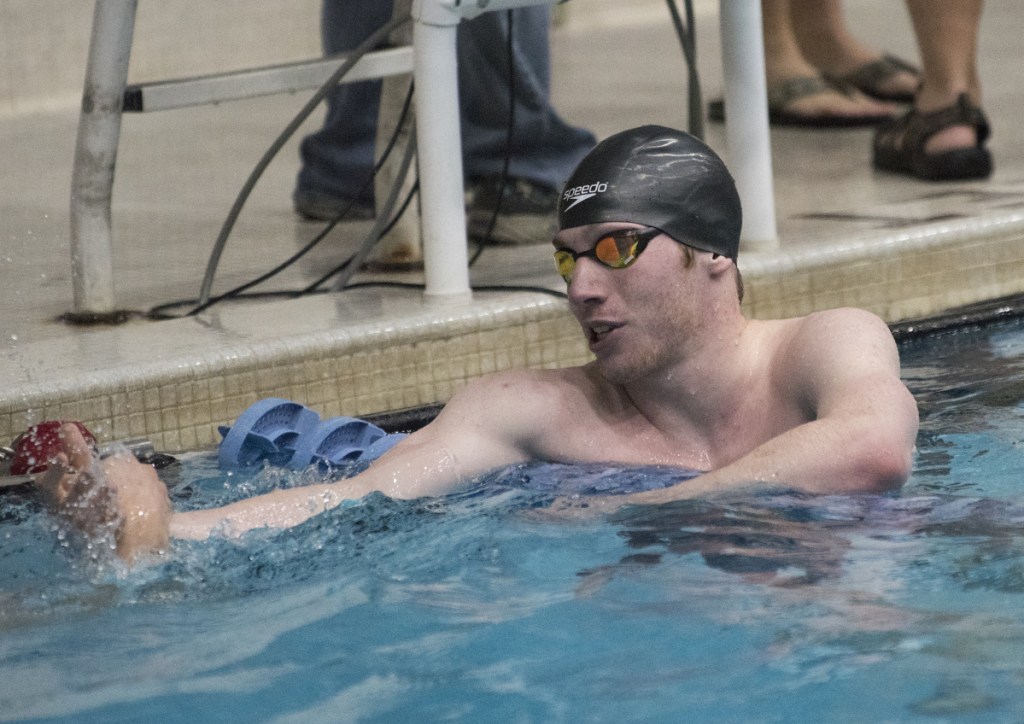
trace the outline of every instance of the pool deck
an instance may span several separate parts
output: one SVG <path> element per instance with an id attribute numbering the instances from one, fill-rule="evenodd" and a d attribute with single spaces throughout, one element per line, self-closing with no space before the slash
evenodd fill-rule
<path id="1" fill-rule="evenodd" d="M 192 318 L 155 322 L 137 318 L 116 327 L 70 326 L 56 319 L 71 308 L 68 201 L 77 118 L 74 106 L 57 104 L 28 112 L 0 114 L 0 274 L 5 292 L 0 298 L 0 444 L 6 444 L 29 423 L 50 418 L 81 419 L 105 439 L 144 437 L 168 451 L 210 446 L 219 439 L 216 430 L 258 399 L 272 396 L 296 399 L 327 415 L 365 415 L 446 400 L 463 382 L 485 372 L 516 366 L 556 366 L 586 361 L 587 350 L 563 300 L 531 291 L 479 291 L 467 302 L 427 301 L 415 290 L 370 287 L 297 299 L 224 303 Z M 990 2 L 981 29 L 981 65 L 997 172 L 984 182 L 931 184 L 874 172 L 869 165 L 870 130 L 772 130 L 779 242 L 741 250 L 748 314 L 762 318 L 795 315 L 845 304 L 868 308 L 892 323 L 931 316 L 963 305 L 1024 292 L 1024 125 L 1013 122 L 1024 101 L 1013 71 L 1024 21 L 1013 2 Z M 279 96 L 214 106 L 124 117 L 113 206 L 118 305 L 141 313 L 166 302 L 196 297 L 213 242 L 239 188 L 257 159 L 308 96 Z M 685 75 L 680 52 L 661 3 L 638 2 L 625 11 L 615 3 L 580 0 L 565 6 L 566 19 L 553 33 L 555 102 L 565 116 L 602 136 L 642 122 L 685 125 Z M 213 291 L 223 291 L 258 275 L 290 256 L 320 229 L 295 217 L 289 200 L 299 159 L 293 138 L 257 187 L 228 244 Z M 563 286 L 551 268 L 549 246 L 487 248 L 471 271 L 473 285 Z M 908 58 L 917 56 L 902 6 L 867 0 L 849 4 L 850 22 L 861 37 Z M 341 224 L 315 251 L 261 289 L 299 289 L 355 250 L 369 223 Z M 698 41 L 705 98 L 721 89 L 716 5 L 698 2 Z M 728 159 L 721 127 L 710 125 L 706 139 Z M 358 277 L 415 283 L 422 275 L 402 273 Z M 320 123 L 317 114 L 298 136 Z"/>

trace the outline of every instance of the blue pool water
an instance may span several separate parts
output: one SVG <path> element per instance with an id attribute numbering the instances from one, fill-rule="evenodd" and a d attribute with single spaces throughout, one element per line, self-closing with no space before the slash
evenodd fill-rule
<path id="1" fill-rule="evenodd" d="M 920 403 L 922 425 L 914 476 L 898 495 L 815 498 L 772 496 L 733 504 L 689 503 L 623 511 L 608 519 L 566 522 L 545 518 L 543 508 L 561 484 L 603 486 L 619 476 L 657 483 L 666 471 L 538 465 L 497 473 L 465 493 L 438 500 L 401 503 L 373 495 L 363 506 L 330 512 L 288 532 L 254 534 L 243 540 L 179 545 L 164 565 L 126 573 L 101 550 L 89 554 L 23 496 L 0 499 L 0 720 L 165 721 L 880 722 L 1019 722 L 1024 720 L 1024 332 L 1018 323 L 936 336 L 902 345 L 906 379 Z M 224 478 L 210 453 L 188 457 L 171 481 L 177 507 L 215 505 L 278 486 L 301 484 L 311 476 L 274 470 Z"/>

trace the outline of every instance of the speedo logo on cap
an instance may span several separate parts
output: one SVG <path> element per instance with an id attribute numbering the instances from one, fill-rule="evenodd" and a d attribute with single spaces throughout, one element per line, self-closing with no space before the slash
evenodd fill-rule
<path id="1" fill-rule="evenodd" d="M 592 184 L 577 186 L 573 188 L 565 190 L 563 194 L 563 200 L 570 203 L 563 209 L 563 213 L 571 209 L 575 206 L 595 196 L 608 190 L 608 184 L 605 182 L 597 182 Z"/>

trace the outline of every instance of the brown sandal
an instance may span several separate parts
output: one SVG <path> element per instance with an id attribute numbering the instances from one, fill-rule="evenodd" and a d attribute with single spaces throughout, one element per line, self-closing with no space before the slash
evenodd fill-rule
<path id="1" fill-rule="evenodd" d="M 959 180 L 985 178 L 991 174 L 993 165 L 990 152 L 982 146 L 990 135 L 990 127 L 982 110 L 972 104 L 967 94 L 961 94 L 952 106 L 925 114 L 913 110 L 877 129 L 873 145 L 873 165 L 879 169 L 910 175 L 925 180 Z M 959 125 L 971 126 L 976 130 L 977 142 L 973 147 L 956 149 L 934 154 L 925 154 L 924 147 L 929 138 L 942 130 Z"/>
<path id="2" fill-rule="evenodd" d="M 880 101 L 907 103 L 914 102 L 914 92 L 885 91 L 881 88 L 887 80 L 901 72 L 906 72 L 920 78 L 920 70 L 908 62 L 890 54 L 886 54 L 880 58 L 862 65 L 850 73 L 843 75 L 824 74 L 825 79 L 838 86 L 851 86 Z"/>
<path id="3" fill-rule="evenodd" d="M 848 95 L 852 86 L 843 86 L 835 84 L 819 76 L 797 76 L 773 84 L 768 90 L 769 123 L 773 126 L 803 127 L 812 128 L 841 128 L 860 127 L 876 125 L 892 118 L 892 113 L 864 115 L 841 115 L 825 113 L 811 115 L 787 110 L 792 103 L 803 98 L 830 91 Z M 724 102 L 721 98 L 708 102 L 708 119 L 714 122 L 723 122 L 725 118 Z"/>

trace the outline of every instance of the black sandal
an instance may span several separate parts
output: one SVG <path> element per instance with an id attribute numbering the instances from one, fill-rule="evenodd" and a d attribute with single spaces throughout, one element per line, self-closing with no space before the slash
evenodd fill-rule
<path id="1" fill-rule="evenodd" d="M 922 113 L 912 110 L 900 117 L 879 127 L 876 132 L 873 145 L 873 165 L 879 169 L 910 175 L 925 180 L 959 180 L 985 178 L 991 174 L 993 165 L 990 152 L 982 146 L 990 134 L 989 124 L 981 109 L 973 105 L 966 94 L 961 94 L 951 107 L 928 113 Z M 956 149 L 936 154 L 925 154 L 924 147 L 929 138 L 944 129 L 960 125 L 972 126 L 976 130 L 977 142 L 974 147 Z"/>

